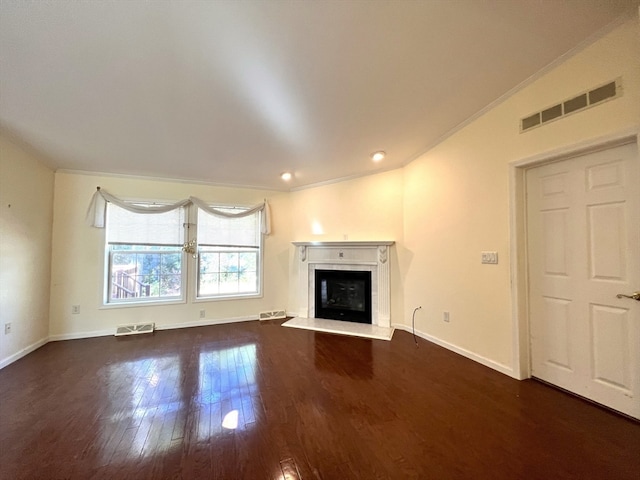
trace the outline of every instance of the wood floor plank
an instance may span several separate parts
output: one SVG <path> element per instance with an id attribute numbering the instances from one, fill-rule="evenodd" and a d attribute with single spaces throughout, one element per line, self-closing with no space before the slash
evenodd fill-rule
<path id="1" fill-rule="evenodd" d="M 396 332 L 391 342 L 347 337 L 280 327 L 281 321 L 263 321 L 175 330 L 128 338 L 106 337 L 50 343 L 0 371 L 0 479 L 248 479 L 334 480 L 370 479 L 635 479 L 640 478 L 640 424 L 533 380 L 517 381 L 419 338 L 417 347 L 409 333 Z M 237 426 L 222 422 L 237 417 Z"/>

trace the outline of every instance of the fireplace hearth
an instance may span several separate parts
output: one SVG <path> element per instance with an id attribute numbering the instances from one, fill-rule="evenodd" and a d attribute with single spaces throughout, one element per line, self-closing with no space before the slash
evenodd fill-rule
<path id="1" fill-rule="evenodd" d="M 320 318 L 371 324 L 372 320 L 371 295 L 371 272 L 367 271 L 333 270 L 315 269 L 315 317 Z"/>

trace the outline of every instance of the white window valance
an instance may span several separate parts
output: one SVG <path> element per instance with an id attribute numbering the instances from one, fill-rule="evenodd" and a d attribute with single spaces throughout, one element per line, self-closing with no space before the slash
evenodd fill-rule
<path id="1" fill-rule="evenodd" d="M 164 213 L 193 204 L 204 211 L 212 215 L 229 218 L 236 218 L 243 217 L 254 214 L 258 211 L 262 211 L 261 222 L 261 233 L 267 235 L 271 233 L 270 209 L 267 201 L 236 213 L 229 212 L 228 209 L 222 210 L 210 207 L 207 203 L 196 197 L 192 197 L 170 204 L 140 206 L 127 202 L 112 195 L 98 187 L 91 200 L 86 216 L 86 222 L 91 226 L 98 228 L 104 228 L 106 224 L 106 213 L 107 203 L 111 203 L 130 212 L 144 214 L 155 214 Z"/>

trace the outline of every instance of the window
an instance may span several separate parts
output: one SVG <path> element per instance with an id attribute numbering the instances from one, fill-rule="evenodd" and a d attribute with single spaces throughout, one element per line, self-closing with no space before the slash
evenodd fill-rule
<path id="1" fill-rule="evenodd" d="M 194 203 L 189 209 L 182 207 L 163 213 L 156 213 L 151 210 L 157 204 L 131 203 L 140 209 L 149 209 L 149 213 L 135 213 L 108 202 L 107 207 L 106 228 L 105 304 L 127 304 L 145 302 L 183 301 L 186 297 L 187 287 L 187 268 L 193 272 L 195 298 L 211 300 L 238 297 L 253 297 L 261 295 L 261 255 L 262 239 L 260 210 L 245 215 L 228 217 L 210 214 L 205 203 L 198 209 Z M 198 246 L 197 256 L 187 255 L 182 251 L 186 240 L 197 240 Z M 247 207 L 215 207 L 221 213 L 235 215 L 247 212 Z"/>
<path id="2" fill-rule="evenodd" d="M 147 301 L 162 301 L 179 300 L 184 298 L 183 265 L 183 257 L 182 248 L 184 240 L 185 208 L 179 208 L 165 213 L 145 214 L 133 213 L 109 203 L 107 210 L 106 250 L 107 262 L 105 303 L 125 303 Z M 146 204 L 135 204 L 140 207 Z"/>
<path id="3" fill-rule="evenodd" d="M 197 298 L 209 298 L 235 296 L 255 296 L 260 294 L 261 237 L 260 226 L 260 211 L 246 216 L 230 218 L 212 215 L 198 208 L 197 222 L 198 238 Z M 247 209 L 237 208 L 215 207 L 220 211 L 236 214 Z"/>

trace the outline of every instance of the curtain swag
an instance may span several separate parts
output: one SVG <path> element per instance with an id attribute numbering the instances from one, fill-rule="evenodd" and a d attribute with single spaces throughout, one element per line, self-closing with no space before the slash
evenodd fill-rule
<path id="1" fill-rule="evenodd" d="M 98 228 L 104 228 L 106 223 L 106 207 L 109 202 L 131 212 L 143 214 L 156 214 L 163 213 L 192 204 L 212 215 L 229 218 L 237 218 L 251 215 L 258 211 L 263 211 L 261 229 L 261 233 L 267 235 L 271 234 L 270 206 L 265 199 L 265 201 L 246 210 L 238 213 L 228 213 L 211 207 L 205 202 L 195 197 L 190 197 L 172 204 L 166 205 L 158 205 L 141 207 L 124 201 L 110 194 L 104 190 L 98 187 L 92 198 L 87 211 L 86 217 L 86 221 L 90 226 Z"/>

